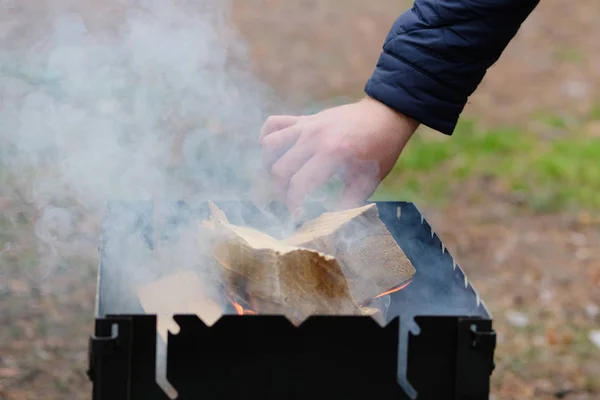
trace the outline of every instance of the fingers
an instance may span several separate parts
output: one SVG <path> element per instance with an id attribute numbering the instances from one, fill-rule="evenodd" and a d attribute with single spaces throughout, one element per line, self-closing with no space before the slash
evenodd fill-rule
<path id="1" fill-rule="evenodd" d="M 314 153 L 306 146 L 295 145 L 273 164 L 271 171 L 275 184 L 275 187 L 282 200 L 286 199 L 285 193 L 293 176 L 310 160 Z"/>
<path id="2" fill-rule="evenodd" d="M 295 212 L 295 210 L 302 206 L 307 196 L 313 191 L 326 183 L 335 173 L 340 164 L 339 160 L 329 155 L 317 154 L 311 158 L 291 177 L 287 191 L 287 197 L 286 202 L 291 212 Z"/>
<path id="3" fill-rule="evenodd" d="M 263 150 L 263 160 L 264 164 L 267 169 L 271 168 L 274 163 L 279 158 L 295 144 L 301 134 L 302 130 L 298 125 L 293 125 L 273 133 L 263 138 L 261 142 L 261 146 Z"/>
<path id="4" fill-rule="evenodd" d="M 273 133 L 291 126 L 297 123 L 300 117 L 298 116 L 281 115 L 283 116 L 272 116 L 268 117 L 263 126 L 260 133 L 259 140 L 262 144 L 262 140 L 267 136 Z"/>

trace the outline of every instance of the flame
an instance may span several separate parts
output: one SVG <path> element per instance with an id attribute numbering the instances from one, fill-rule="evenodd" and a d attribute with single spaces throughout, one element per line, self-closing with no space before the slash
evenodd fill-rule
<path id="1" fill-rule="evenodd" d="M 412 281 L 412 279 L 411 279 L 406 282 L 396 287 L 382 293 L 375 297 L 374 299 L 377 299 L 390 294 L 394 293 L 403 289 L 407 287 Z"/>
<path id="2" fill-rule="evenodd" d="M 239 303 L 233 302 L 232 303 L 238 315 L 242 315 L 244 314 L 244 310 L 242 306 Z"/>
<path id="3" fill-rule="evenodd" d="M 233 300 L 231 300 L 231 302 L 236 311 L 238 315 L 257 315 L 257 312 L 254 311 L 249 309 L 244 309 L 243 306 Z"/>

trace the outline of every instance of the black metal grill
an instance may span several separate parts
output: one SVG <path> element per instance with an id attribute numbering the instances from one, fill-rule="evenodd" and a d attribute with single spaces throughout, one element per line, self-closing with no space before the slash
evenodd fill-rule
<path id="1" fill-rule="evenodd" d="M 490 315 L 464 274 L 415 206 L 405 202 L 378 202 L 378 207 L 381 218 L 415 267 L 417 271 L 409 287 L 390 295 L 386 326 L 382 327 L 369 317 L 315 316 L 296 327 L 280 316 L 224 316 L 210 328 L 194 315 L 178 315 L 173 317 L 181 329 L 177 335 L 169 334 L 167 348 L 167 378 L 177 392 L 179 400 L 256 398 L 267 399 L 360 399 L 388 396 L 397 399 L 439 400 L 448 399 L 488 399 L 490 377 L 496 340 Z M 111 203 L 105 219 L 98 284 L 96 330 L 90 340 L 89 375 L 93 383 L 93 400 L 148 400 L 169 398 L 156 383 L 156 316 L 144 314 L 131 289 L 135 277 L 125 275 L 119 267 L 119 259 L 129 246 L 122 238 L 138 232 L 148 250 L 154 245 L 153 203 Z M 267 216 L 252 205 L 233 202 L 217 202 L 234 224 L 242 224 L 264 229 L 269 223 Z M 177 227 L 208 215 L 206 203 L 194 208 L 180 202 L 160 238 L 176 240 Z"/>

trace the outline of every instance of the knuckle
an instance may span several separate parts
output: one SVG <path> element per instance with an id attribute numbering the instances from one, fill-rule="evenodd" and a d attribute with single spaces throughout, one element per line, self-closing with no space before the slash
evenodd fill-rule
<path id="1" fill-rule="evenodd" d="M 313 135 L 311 130 L 306 128 L 302 128 L 299 132 L 297 140 L 297 144 L 303 146 L 309 146 L 314 142 L 313 137 L 315 135 Z"/>
<path id="2" fill-rule="evenodd" d="M 280 180 L 281 180 L 285 179 L 286 173 L 286 166 L 280 163 L 275 163 L 271 168 L 271 174 L 275 179 Z"/>
<path id="3" fill-rule="evenodd" d="M 303 135 L 307 137 L 308 138 L 313 138 L 321 136 L 324 130 L 322 126 L 315 122 L 311 123 L 309 121 L 305 121 L 303 125 Z"/>
<path id="4" fill-rule="evenodd" d="M 266 136 L 266 137 L 261 138 L 260 145 L 263 150 L 274 150 L 276 147 L 276 140 L 274 140 L 274 138 L 270 136 Z"/>
<path id="5" fill-rule="evenodd" d="M 301 179 L 296 175 L 290 179 L 289 187 L 289 191 L 290 193 L 294 193 L 300 190 L 301 186 Z"/>
<path id="6" fill-rule="evenodd" d="M 320 148 L 324 155 L 335 157 L 339 157 L 347 155 L 350 153 L 350 148 L 343 142 L 328 141 Z"/>
<path id="7" fill-rule="evenodd" d="M 310 123 L 312 119 L 311 116 L 303 115 L 301 115 L 297 117 L 297 124 L 304 125 L 308 124 Z"/>
<path id="8" fill-rule="evenodd" d="M 301 130 L 303 138 L 306 138 L 318 136 L 323 130 L 322 124 L 317 120 L 310 116 L 303 116 L 299 118 L 297 124 Z"/>

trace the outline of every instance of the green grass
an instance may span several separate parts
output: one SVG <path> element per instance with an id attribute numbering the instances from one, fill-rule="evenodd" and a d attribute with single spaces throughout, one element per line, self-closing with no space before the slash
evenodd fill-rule
<path id="1" fill-rule="evenodd" d="M 545 124 L 550 127 L 562 130 L 566 130 L 570 128 L 570 125 L 568 119 L 562 116 L 557 115 L 543 112 L 534 116 L 534 119 Z"/>
<path id="2" fill-rule="evenodd" d="M 400 199 L 444 205 L 461 188 L 461 184 L 469 180 L 486 178 L 486 182 L 493 181 L 509 194 L 518 194 L 532 210 L 548 212 L 569 209 L 600 210 L 600 138 L 587 137 L 579 132 L 577 127 L 567 126 L 559 117 L 549 117 L 544 120 L 550 126 L 568 129 L 565 135 L 551 141 L 541 139 L 524 130 L 516 128 L 505 128 L 482 131 L 471 121 L 460 121 L 452 137 L 424 135 L 417 133 L 408 145 L 394 169 L 372 199 Z M 596 119 L 600 113 L 600 108 L 593 111 L 589 119 Z M 486 191 L 486 184 L 481 184 L 480 190 Z"/>
<path id="3" fill-rule="evenodd" d="M 579 64 L 585 60 L 584 54 L 577 49 L 571 48 L 564 48 L 556 51 L 554 55 L 556 60 L 564 62 Z"/>
<path id="4" fill-rule="evenodd" d="M 591 111 L 590 114 L 590 119 L 593 120 L 600 120 L 600 101 L 593 106 Z"/>

